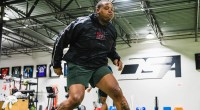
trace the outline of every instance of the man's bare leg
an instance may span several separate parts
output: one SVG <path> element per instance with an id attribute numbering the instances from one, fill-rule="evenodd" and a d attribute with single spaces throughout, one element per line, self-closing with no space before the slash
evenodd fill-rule
<path id="1" fill-rule="evenodd" d="M 116 104 L 117 110 L 130 110 L 129 106 L 125 97 L 124 97 L 122 92 L 117 81 L 113 75 L 114 74 L 108 74 L 106 75 L 98 82 L 96 86 L 110 96 L 113 99 L 115 106 Z"/>
<path id="2" fill-rule="evenodd" d="M 57 110 L 72 110 L 78 106 L 82 101 L 84 97 L 85 91 L 85 86 L 81 84 L 73 84 L 75 85 L 71 85 L 69 89 L 69 95 L 68 99 L 64 100 L 58 107 Z"/>
<path id="3" fill-rule="evenodd" d="M 100 100 L 102 104 L 101 109 L 102 110 L 108 110 L 108 108 L 106 102 L 107 97 L 100 97 Z"/>

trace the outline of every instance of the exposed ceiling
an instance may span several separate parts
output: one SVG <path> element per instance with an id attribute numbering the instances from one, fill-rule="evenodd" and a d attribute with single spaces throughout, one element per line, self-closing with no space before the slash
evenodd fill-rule
<path id="1" fill-rule="evenodd" d="M 3 27 L 1 47 L 1 56 L 11 56 L 15 54 L 25 54 L 31 56 L 33 52 L 52 52 L 52 48 L 56 38 L 68 24 L 76 18 L 80 16 L 85 16 L 91 14 L 94 10 L 95 5 L 99 0 L 6 0 L 0 1 L 3 3 L 0 3 L 2 16 L 9 18 L 9 20 L 3 20 Z M 161 42 L 165 40 L 181 39 L 194 38 L 194 42 L 198 40 L 199 32 L 199 0 L 112 0 L 115 7 L 115 17 L 113 23 L 117 30 L 118 34 L 117 45 L 126 45 L 131 47 L 130 43 L 138 43 L 150 40 L 145 37 L 150 33 L 156 37 L 152 39 Z"/>

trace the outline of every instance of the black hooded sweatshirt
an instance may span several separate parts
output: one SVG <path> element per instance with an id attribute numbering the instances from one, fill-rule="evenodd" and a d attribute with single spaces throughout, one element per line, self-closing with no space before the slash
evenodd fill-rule
<path id="1" fill-rule="evenodd" d="M 104 65 L 107 65 L 108 61 L 108 57 L 109 58 L 113 61 L 116 59 L 120 59 L 120 57 L 116 51 L 116 44 L 117 32 L 113 25 L 110 22 L 106 25 L 101 25 L 98 20 L 97 16 L 95 13 L 88 16 L 82 17 L 77 18 L 77 19 L 69 24 L 65 29 L 61 35 L 57 38 L 55 43 L 54 46 L 52 57 L 52 64 L 54 68 L 59 67 L 61 67 L 61 60 L 65 60 L 66 62 L 70 62 L 79 65 L 92 69 L 96 69 Z M 69 45 L 69 49 L 63 56 L 63 49 L 68 47 Z"/>

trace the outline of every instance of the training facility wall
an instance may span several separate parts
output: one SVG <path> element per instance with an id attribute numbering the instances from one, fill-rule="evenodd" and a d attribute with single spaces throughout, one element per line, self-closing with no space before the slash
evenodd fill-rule
<path id="1" fill-rule="evenodd" d="M 120 74 L 121 72 L 117 71 L 117 67 L 115 67 L 110 61 L 109 64 L 111 66 L 115 76 L 116 77 L 123 92 L 132 110 L 136 110 L 136 107 L 146 107 L 147 110 L 152 110 L 155 106 L 155 97 L 159 98 L 158 99 L 158 106 L 160 110 L 165 106 L 169 106 L 173 109 L 175 107 L 182 107 L 186 110 L 196 110 L 200 109 L 200 75 L 200 71 L 196 70 L 195 61 L 195 53 L 200 53 L 200 46 L 199 42 L 194 42 L 194 39 L 189 39 L 185 40 L 173 40 L 163 41 L 162 44 L 158 42 L 149 42 L 134 44 L 136 43 L 131 44 L 131 48 L 126 45 L 117 45 L 117 52 L 121 55 L 121 59 L 125 65 L 130 63 L 130 59 L 133 58 L 161 57 L 164 56 L 175 56 L 180 55 L 181 71 L 181 77 L 175 77 L 175 74 L 172 72 L 167 73 L 160 79 L 143 79 L 133 80 L 128 76 Z M 43 53 L 35 53 L 31 56 L 17 56 L 9 58 L 2 57 L 0 63 L 0 67 L 23 66 L 29 64 L 35 65 L 40 64 L 50 64 L 51 54 Z M 39 101 L 38 105 L 42 105 L 44 109 L 47 104 L 47 97 L 46 86 L 57 85 L 59 90 L 59 98 L 58 103 L 65 99 L 65 94 L 64 87 L 66 84 L 66 79 L 62 76 L 59 78 L 50 78 L 47 73 L 47 77 L 43 78 L 39 78 Z M 87 110 L 93 110 L 93 101 L 97 101 L 97 97 L 96 88 L 89 93 L 86 92 L 85 98 L 82 104 L 86 106 Z M 107 102 L 109 106 L 113 104 L 112 100 L 109 98 Z M 0 88 L 2 88 L 3 80 L 0 80 Z M 0 90 L 0 94 L 5 91 Z M 48 74 L 48 68 L 47 71 Z"/>
<path id="2" fill-rule="evenodd" d="M 66 93 L 64 87 L 65 85 L 66 87 L 66 82 L 67 78 L 62 75 L 59 77 L 50 77 L 49 74 L 49 65 L 51 61 L 51 56 L 53 56 L 49 53 L 33 53 L 32 56 L 21 55 L 17 55 L 11 58 L 2 56 L 1 60 L 0 61 L 0 68 L 6 67 L 10 67 L 10 69 L 9 73 L 11 74 L 11 68 L 15 66 L 21 66 L 23 71 L 23 66 L 28 65 L 32 65 L 34 66 L 34 70 L 33 77 L 36 77 L 36 65 L 41 64 L 47 64 L 47 76 L 45 77 L 38 78 L 38 107 L 38 109 L 41 104 L 42 106 L 42 110 L 44 110 L 48 103 L 48 99 L 47 98 L 48 94 L 46 90 L 46 87 L 49 86 L 57 86 L 58 88 L 59 93 L 58 94 L 58 103 L 61 103 L 65 98 Z M 82 104 L 86 106 L 89 110 L 91 109 L 92 110 L 93 108 L 93 102 L 96 101 L 97 101 L 97 97 L 96 88 L 94 89 L 90 91 L 92 92 L 88 93 L 86 91 L 85 95 L 85 99 L 84 99 Z M 7 97 L 9 94 L 9 83 L 4 83 L 5 81 L 1 79 L 0 80 L 0 94 L 6 94 Z M 30 79 L 25 79 L 23 80 L 28 80 L 32 82 L 36 82 L 37 80 L 34 78 L 28 78 Z M 2 90 L 2 88 L 5 84 L 7 86 L 6 91 Z M 31 85 L 31 89 L 36 90 L 36 86 L 34 84 L 32 87 Z M 16 85 L 17 88 L 19 88 L 19 82 L 17 82 Z M 25 89 L 24 85 L 23 87 L 22 85 L 22 89 Z M 62 66 L 63 64 L 65 62 L 62 62 Z M 12 85 L 14 84 L 12 83 L 11 83 Z"/>
<path id="3" fill-rule="evenodd" d="M 163 107 L 170 106 L 172 110 L 176 107 L 182 107 L 186 110 L 195 110 L 200 109 L 200 94 L 199 96 L 200 88 L 200 71 L 196 70 L 195 59 L 195 53 L 200 53 L 200 46 L 199 42 L 194 42 L 194 39 L 190 39 L 186 40 L 173 40 L 163 41 L 161 46 L 160 42 L 154 43 L 147 42 L 143 44 L 135 44 L 130 48 L 127 46 L 119 46 L 118 51 L 122 57 L 122 60 L 126 66 L 126 64 L 130 64 L 131 58 L 145 58 L 150 57 L 175 56 L 180 55 L 181 59 L 181 77 L 175 77 L 175 73 L 173 71 L 166 74 L 164 76 L 162 79 L 155 79 L 133 80 L 119 80 L 122 79 L 131 79 L 130 76 L 125 77 L 117 72 L 117 69 L 113 67 L 114 72 L 116 77 L 119 81 L 119 83 L 130 105 L 132 110 L 136 110 L 135 107 L 146 107 L 147 110 L 153 110 L 155 106 L 155 97 L 158 96 L 158 102 L 159 110 L 163 110 Z"/>

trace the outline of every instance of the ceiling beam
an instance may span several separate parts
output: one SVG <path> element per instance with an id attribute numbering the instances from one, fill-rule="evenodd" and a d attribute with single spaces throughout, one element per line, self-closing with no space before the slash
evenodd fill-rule
<path id="1" fill-rule="evenodd" d="M 15 38 L 8 35 L 4 35 L 6 34 L 3 35 L 7 37 L 3 37 L 4 39 L 10 41 L 19 45 L 22 47 L 23 46 L 25 48 L 29 48 L 33 47 L 29 44 L 23 41 L 21 41 Z M 12 39 L 11 40 L 11 38 L 12 38 Z M 14 45 L 14 44 L 13 43 L 13 45 Z M 13 46 L 13 48 L 14 48 L 14 47 Z"/>
<path id="2" fill-rule="evenodd" d="M 199 20 L 199 7 L 200 1 L 198 0 L 196 0 L 196 12 L 195 17 L 196 15 L 195 26 L 195 42 L 199 41 L 198 40 L 198 34 Z"/>
<path id="3" fill-rule="evenodd" d="M 56 12 L 59 11 L 61 11 L 61 7 L 55 3 L 51 0 L 45 0 L 46 3 L 52 7 L 49 8 L 53 7 Z"/>
<path id="4" fill-rule="evenodd" d="M 58 5 L 52 1 L 50 0 L 45 0 L 47 2 L 48 5 L 51 5 L 49 6 L 50 8 L 53 7 L 55 11 L 52 11 L 52 12 L 60 12 L 61 11 L 61 6 Z M 69 13 L 66 12 L 66 13 L 62 13 L 65 14 L 70 17 L 69 18 L 76 18 Z M 58 17 L 57 17 L 57 14 L 55 15 L 55 17 L 54 17 L 56 20 L 59 20 L 57 19 Z M 51 6 L 51 7 L 50 6 Z"/>
<path id="5" fill-rule="evenodd" d="M 75 11 L 78 9 L 69 9 L 71 10 L 66 10 L 62 11 L 49 13 L 38 15 L 27 17 L 18 18 L 14 19 L 11 19 L 5 22 L 10 22 L 24 20 L 28 19 L 32 19 L 42 17 L 54 15 L 62 14 L 66 14 L 68 12 Z M 79 9 L 82 10 L 87 10 L 87 9 L 92 7 L 93 9 L 93 6 L 88 6 L 90 7 L 83 7 Z M 72 19 L 74 19 L 73 17 Z"/>
<path id="6" fill-rule="evenodd" d="M 8 50 L 13 50 L 22 54 L 27 54 L 25 55 L 32 56 L 30 54 L 24 51 L 19 50 L 14 48 L 6 47 L 8 46 L 2 46 Z"/>
<path id="7" fill-rule="evenodd" d="M 147 9 L 143 8 L 143 10 L 147 10 L 152 9 L 150 10 L 154 10 L 156 11 L 152 11 L 156 14 L 168 12 L 181 11 L 192 9 L 193 9 L 196 7 L 192 5 L 196 3 L 192 1 L 190 1 L 191 7 L 187 7 L 183 8 L 183 7 L 178 9 L 174 9 L 170 7 L 185 6 L 183 5 L 187 6 L 189 1 L 187 0 L 188 1 L 176 2 L 170 3 L 158 5 L 153 5 L 155 4 L 151 2 L 151 3 L 153 6 L 154 7 L 150 7 Z M 123 17 L 127 17 L 125 18 L 130 17 L 144 16 L 144 14 L 135 14 L 133 15 L 127 15 L 129 16 L 124 15 Z M 127 12 L 133 12 L 142 11 L 140 10 L 136 9 L 138 10 L 133 10 Z M 159 11 L 155 9 L 163 9 L 163 8 L 167 8 L 167 10 L 163 10 L 161 11 L 159 10 Z M 120 18 L 120 16 L 115 16 L 118 18 Z M 126 11 L 123 11 L 123 13 L 126 13 Z"/>
<path id="8" fill-rule="evenodd" d="M 157 20 L 154 14 L 153 13 L 153 12 L 150 8 L 150 3 L 147 1 L 142 1 L 141 4 L 142 4 L 142 8 L 145 10 L 143 11 L 146 16 L 147 19 L 150 24 L 150 25 L 152 28 L 156 36 L 160 41 L 162 37 L 163 35 L 163 34 Z"/>
<path id="9" fill-rule="evenodd" d="M 113 22 L 116 29 L 116 25 L 117 25 L 120 31 L 120 34 L 117 30 L 117 36 L 121 38 L 130 48 L 131 46 L 129 40 L 130 38 L 127 37 L 128 35 L 124 29 L 119 25 L 119 22 L 118 24 L 116 20 L 113 20 Z M 127 39 L 126 41 L 124 38 L 125 36 Z"/>
<path id="10" fill-rule="evenodd" d="M 11 6 L 8 6 L 8 7 L 17 13 L 20 12 L 20 15 L 26 19 L 26 14 L 21 11 L 20 10 L 15 8 Z M 60 33 L 55 30 L 45 25 L 42 26 L 47 29 L 48 29 L 53 32 L 57 34 L 58 35 Z M 38 20 L 33 18 L 31 20 L 35 21 L 36 23 L 40 22 L 40 24 L 42 23 Z"/>
<path id="11" fill-rule="evenodd" d="M 8 42 L 11 41 L 12 43 L 9 47 L 4 45 L 3 48 L 7 48 L 7 49 L 10 49 L 15 51 L 21 53 L 21 54 L 25 54 L 31 56 L 29 53 L 32 53 L 27 51 L 27 50 L 31 50 L 31 47 L 29 47 L 27 48 L 27 46 L 21 43 L 15 41 L 8 38 L 3 37 L 4 39 L 7 40 Z M 22 47 L 21 49 L 16 48 L 15 44 L 19 45 L 21 47 Z M 10 56 L 12 53 L 10 53 Z M 24 48 L 22 49 L 22 48 Z M 10 44 L 10 43 L 9 43 Z M 29 49 L 28 49 L 29 48 Z"/>
<path id="12" fill-rule="evenodd" d="M 154 10 L 154 14 L 167 13 L 171 12 L 182 11 L 194 9 L 196 7 L 189 7 L 189 8 L 175 9 L 164 11 L 159 11 L 155 12 Z M 134 14 L 136 15 L 130 15 L 126 16 L 126 15 L 122 17 L 130 18 L 128 17 L 137 17 L 144 16 L 144 14 Z M 121 18 L 121 16 L 117 16 L 116 18 Z"/>
<path id="13" fill-rule="evenodd" d="M 176 29 L 165 31 L 163 31 L 164 33 L 169 32 L 182 32 L 180 33 L 185 32 L 192 32 L 193 34 L 192 30 L 193 32 L 194 28 L 189 28 L 185 29 Z M 200 28 L 200 27 L 198 28 L 199 30 Z"/>
<path id="14" fill-rule="evenodd" d="M 37 52 L 43 52 L 45 51 L 51 53 L 51 50 L 50 50 L 46 48 L 39 48 L 36 50 L 34 46 L 29 44 L 25 42 L 23 41 L 25 41 L 24 38 L 20 38 L 20 40 L 17 39 L 8 35 L 3 35 L 6 36 L 2 38 L 6 39 L 4 40 L 11 41 L 11 43 L 13 43 L 12 45 L 8 47 L 9 46 L 3 46 L 4 49 L 5 47 L 8 51 L 10 49 L 15 51 L 5 52 L 2 53 L 8 53 L 6 54 L 1 54 L 4 55 L 9 55 L 16 54 L 16 52 L 19 54 L 26 54 L 30 56 L 29 52 L 30 53 Z M 16 47 L 14 44 L 18 44 L 21 48 L 22 47 L 21 49 L 17 48 Z M 10 39 L 11 38 L 13 39 Z M 41 51 L 38 51 L 39 50 Z"/>
<path id="15" fill-rule="evenodd" d="M 4 6 L 14 4 L 25 2 L 28 0 L 12 0 L 5 2 L 7 1 L 3 2 L 3 0 L 0 0 L 4 3 L 2 4 L 0 4 L 0 6 Z"/>
<path id="16" fill-rule="evenodd" d="M 73 0 L 71 0 L 60 10 L 62 11 L 66 10 L 67 7 L 71 4 Z"/>
<path id="17" fill-rule="evenodd" d="M 189 2 L 189 4 L 192 3 L 196 2 L 193 0 L 185 0 L 181 1 L 171 0 L 164 0 L 163 2 L 159 1 L 154 2 L 156 1 L 151 1 L 151 3 L 154 7 L 157 6 L 162 8 L 163 7 L 173 6 L 177 6 L 180 5 L 178 6 L 183 5 L 188 5 Z M 168 2 L 172 1 L 171 2 L 171 3 Z M 163 3 L 164 2 L 166 3 Z"/>
<path id="18" fill-rule="evenodd" d="M 40 40 L 35 38 L 29 37 L 31 38 L 28 38 L 24 36 L 21 36 L 24 35 L 26 35 L 27 35 L 27 34 L 21 31 L 19 33 L 23 34 L 21 35 L 19 35 L 21 34 L 19 34 L 15 32 L 11 32 L 7 30 L 4 30 L 7 32 L 17 36 L 21 38 L 22 39 L 27 40 L 34 43 L 35 44 L 36 44 L 43 47 L 47 48 L 47 50 L 51 50 L 52 52 L 52 48 L 50 48 L 50 46 L 44 44 L 39 42 Z"/>
<path id="19" fill-rule="evenodd" d="M 28 27 L 26 28 L 41 35 L 53 41 L 53 42 L 56 41 L 52 38 L 59 35 L 59 31 L 58 33 L 57 31 L 53 29 L 48 26 L 45 25 L 43 23 L 36 19 L 29 19 L 37 23 L 42 24 L 43 24 L 42 27 L 43 25 L 43 27 L 46 31 L 47 35 L 43 35 L 45 34 L 39 32 L 34 29 Z M 8 7 L 23 17 L 26 17 L 26 14 L 23 12 L 19 10 L 14 7 L 10 6 L 8 6 Z M 26 27 L 26 25 L 22 23 L 16 21 L 16 23 L 20 24 L 21 25 Z"/>
<path id="20" fill-rule="evenodd" d="M 29 17 L 37 5 L 39 1 L 40 0 L 36 0 L 29 11 L 26 15 L 26 17 Z"/>
<path id="21" fill-rule="evenodd" d="M 3 24 L 4 10 L 4 6 L 2 6 L 1 5 L 0 11 L 0 57 L 1 55 L 1 50 L 2 36 Z M 4 4 L 3 3 L 3 0 L 1 0 L 0 3 L 0 5 Z"/>
<path id="22" fill-rule="evenodd" d="M 78 1 L 76 0 L 75 1 L 79 8 L 81 8 L 82 7 Z"/>

